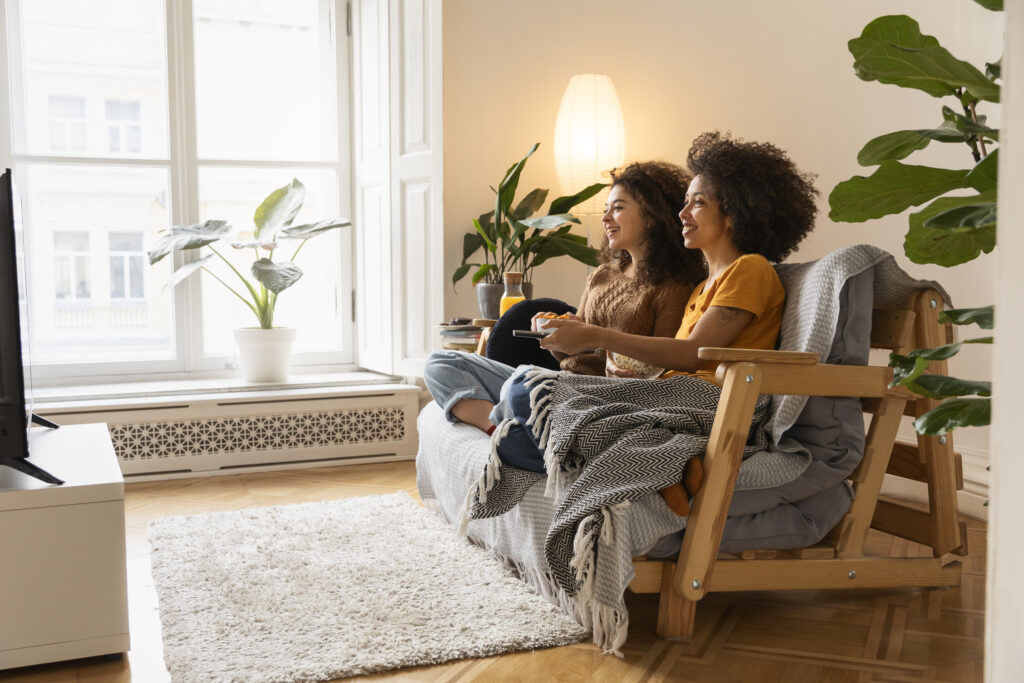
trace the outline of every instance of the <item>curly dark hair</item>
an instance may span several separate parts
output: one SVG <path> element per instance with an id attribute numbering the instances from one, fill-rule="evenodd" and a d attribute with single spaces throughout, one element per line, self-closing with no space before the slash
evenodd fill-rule
<path id="1" fill-rule="evenodd" d="M 685 247 L 681 232 L 682 226 L 678 214 L 685 202 L 685 195 L 692 176 L 684 169 L 677 165 L 661 161 L 633 162 L 624 168 L 612 170 L 612 187 L 621 186 L 637 203 L 646 224 L 644 239 L 647 254 L 637 271 L 639 282 L 649 286 L 655 286 L 668 281 L 674 281 L 695 285 L 706 277 L 706 269 L 700 253 Z M 602 263 L 617 259 L 622 263 L 630 262 L 629 252 L 610 249 L 606 236 L 601 251 Z"/>
<path id="2" fill-rule="evenodd" d="M 770 143 L 744 142 L 716 132 L 704 132 L 695 139 L 688 153 L 687 162 L 690 171 L 709 183 L 724 215 L 732 220 L 732 240 L 743 253 L 758 253 L 774 263 L 786 258 L 813 228 L 817 210 L 815 200 L 819 193 L 813 184 L 814 175 L 800 172 L 785 152 Z"/>

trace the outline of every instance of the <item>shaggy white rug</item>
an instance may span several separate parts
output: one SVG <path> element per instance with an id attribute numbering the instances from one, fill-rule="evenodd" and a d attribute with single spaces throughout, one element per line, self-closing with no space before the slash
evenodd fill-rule
<path id="1" fill-rule="evenodd" d="M 528 588 L 485 551 L 456 536 L 452 528 L 403 493 L 331 501 L 162 518 L 151 522 L 148 530 L 153 571 L 162 623 L 165 661 L 174 681 L 319 681 L 402 667 L 578 642 L 586 635 L 581 626 Z"/>

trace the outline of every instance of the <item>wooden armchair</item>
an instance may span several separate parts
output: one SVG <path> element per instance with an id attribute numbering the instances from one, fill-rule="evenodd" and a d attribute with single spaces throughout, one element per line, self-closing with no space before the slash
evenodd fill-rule
<path id="1" fill-rule="evenodd" d="M 952 586 L 960 583 L 961 564 L 952 555 L 966 555 L 965 532 L 958 518 L 956 491 L 962 487 L 962 468 L 950 437 L 917 437 L 917 447 L 894 441 L 903 415 L 919 416 L 937 403 L 899 387 L 889 388 L 893 370 L 887 366 L 820 365 L 816 354 L 705 348 L 698 353 L 702 359 L 720 361 L 716 380 L 723 390 L 704 461 L 704 480 L 693 502 L 678 561 L 634 559 L 636 575 L 628 588 L 637 593 L 660 593 L 657 633 L 668 640 L 693 636 L 696 603 L 710 591 L 747 591 L 813 589 Z M 859 397 L 865 413 L 870 414 L 863 459 L 849 478 L 855 498 L 848 513 L 820 544 L 800 550 L 757 550 L 726 556 L 718 552 L 756 399 L 760 393 Z M 944 299 L 934 290 L 923 290 L 914 295 L 904 310 L 874 310 L 871 347 L 899 352 L 951 342 L 951 327 L 939 325 L 937 317 Z M 864 554 L 865 537 L 870 527 L 932 547 L 933 557 L 905 558 L 874 557 Z M 885 473 L 927 483 L 928 512 L 878 498 Z M 945 375 L 945 362 L 931 364 L 929 371 Z"/>

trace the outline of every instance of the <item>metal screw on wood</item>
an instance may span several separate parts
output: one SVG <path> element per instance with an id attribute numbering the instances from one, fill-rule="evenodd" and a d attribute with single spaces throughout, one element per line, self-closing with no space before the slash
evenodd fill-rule
<path id="1" fill-rule="evenodd" d="M 855 579 L 856 577 L 856 572 L 855 570 L 851 570 L 850 572 L 849 570 L 848 577 L 851 579 Z"/>
<path id="2" fill-rule="evenodd" d="M 701 581 L 696 579 L 692 581 L 692 585 L 693 589 L 698 590 L 701 586 Z"/>
<path id="3" fill-rule="evenodd" d="M 753 378 L 751 374 L 750 376 L 749 374 L 745 376 L 745 379 L 746 383 L 752 383 Z"/>
<path id="4" fill-rule="evenodd" d="M 929 300 L 929 305 L 931 308 L 935 308 L 937 307 L 937 303 L 936 300 Z"/>
<path id="5" fill-rule="evenodd" d="M 939 443 L 942 444 L 946 444 L 947 442 L 947 437 L 943 436 L 939 437 Z"/>

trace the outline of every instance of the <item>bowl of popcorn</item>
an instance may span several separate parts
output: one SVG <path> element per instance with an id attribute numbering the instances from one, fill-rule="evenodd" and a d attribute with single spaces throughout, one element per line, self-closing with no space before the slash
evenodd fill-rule
<path id="1" fill-rule="evenodd" d="M 647 379 L 652 379 L 658 377 L 664 372 L 664 368 L 657 367 L 646 362 L 617 353 L 613 351 L 612 356 L 613 362 L 621 369 L 631 371 Z"/>
<path id="2" fill-rule="evenodd" d="M 548 328 L 548 321 L 555 319 L 569 319 L 572 317 L 567 314 L 558 315 L 550 314 L 540 315 L 535 319 L 535 327 L 537 331 L 549 334 L 554 331 L 554 328 Z"/>

